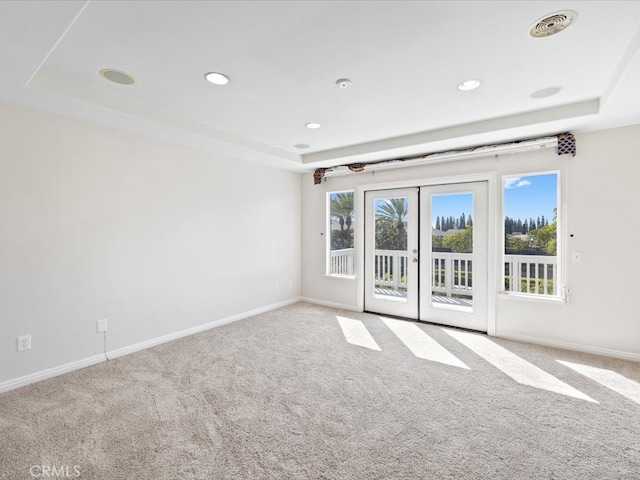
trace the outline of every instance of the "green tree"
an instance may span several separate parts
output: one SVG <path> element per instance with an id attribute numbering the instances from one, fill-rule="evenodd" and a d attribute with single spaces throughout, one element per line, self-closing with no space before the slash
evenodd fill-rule
<path id="1" fill-rule="evenodd" d="M 378 205 L 376 213 L 376 223 L 378 223 L 379 219 L 386 219 L 393 223 L 398 233 L 396 246 L 397 246 L 396 250 L 406 250 L 407 246 L 406 231 L 406 224 L 408 212 L 408 200 L 405 198 L 392 198 L 390 199 L 385 199 L 382 203 Z"/>
<path id="2" fill-rule="evenodd" d="M 541 221 L 542 225 L 534 230 L 529 231 L 529 237 L 534 247 L 545 251 L 547 255 L 557 255 L 558 251 L 558 208 L 553 208 L 553 220 L 551 223 L 542 216 Z"/>
<path id="3" fill-rule="evenodd" d="M 331 216 L 336 219 L 340 225 L 342 231 L 346 225 L 347 230 L 351 229 L 352 221 L 354 210 L 354 192 L 342 192 L 342 193 L 331 194 Z"/>
<path id="4" fill-rule="evenodd" d="M 468 226 L 462 231 L 453 233 L 444 237 L 442 243 L 443 247 L 451 249 L 453 252 L 462 253 L 468 253 L 472 252 L 473 242 L 473 227 Z"/>
<path id="5" fill-rule="evenodd" d="M 389 219 L 382 217 L 377 217 L 375 225 L 375 248 L 383 250 L 406 250 L 406 238 L 404 239 L 405 243 L 400 246 L 403 248 L 398 248 L 399 244 L 399 233 L 396 223 Z"/>
<path id="6" fill-rule="evenodd" d="M 340 250 L 344 249 L 353 248 L 354 244 L 354 239 L 353 230 L 336 230 L 331 232 L 331 250 Z"/>
<path id="7" fill-rule="evenodd" d="M 354 211 L 354 192 L 343 192 L 339 193 L 331 194 L 330 200 L 331 214 L 332 220 L 337 221 L 340 226 L 340 230 L 331 230 L 331 249 L 334 250 L 353 248 L 354 244 L 353 239 L 354 237 L 352 228 Z"/>
<path id="8" fill-rule="evenodd" d="M 548 225 L 529 231 L 529 236 L 533 247 L 537 249 L 544 250 L 549 255 L 556 255 L 557 251 L 557 241 L 556 237 L 557 231 L 557 224 L 555 221 Z"/>
<path id="9" fill-rule="evenodd" d="M 506 242 L 506 248 L 510 253 L 517 252 L 521 252 L 530 250 L 529 244 L 521 238 L 515 238 L 511 240 L 507 239 Z"/>
<path id="10" fill-rule="evenodd" d="M 509 217 L 505 217 L 505 222 L 504 220 L 505 226 L 505 233 L 509 234 L 513 233 L 513 219 L 512 219 Z"/>

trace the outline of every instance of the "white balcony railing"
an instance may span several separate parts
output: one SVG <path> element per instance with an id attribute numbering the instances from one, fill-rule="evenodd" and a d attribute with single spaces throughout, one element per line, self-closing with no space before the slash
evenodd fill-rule
<path id="1" fill-rule="evenodd" d="M 544 295 L 555 295 L 557 291 L 557 256 L 519 255 L 505 255 L 505 291 L 510 292 L 515 292 L 530 293 Z"/>
<path id="2" fill-rule="evenodd" d="M 433 252 L 432 257 L 433 265 L 431 270 L 432 274 L 431 284 L 432 286 L 432 293 L 443 294 L 448 297 L 455 295 L 472 297 L 472 263 L 473 254 L 465 253 Z"/>
<path id="3" fill-rule="evenodd" d="M 506 292 L 513 292 L 546 295 L 553 295 L 557 293 L 557 256 L 520 255 L 504 255 L 504 286 Z M 473 262 L 473 254 L 441 252 L 432 252 L 433 265 L 431 283 L 433 292 L 448 296 L 471 296 L 473 288 L 472 282 Z M 376 287 L 397 290 L 405 290 L 407 285 L 408 255 L 407 251 L 385 250 L 375 250 L 374 267 Z M 331 251 L 331 273 L 338 275 L 354 275 L 353 248 Z"/>
<path id="4" fill-rule="evenodd" d="M 408 255 L 406 251 L 386 250 L 375 250 L 374 268 L 375 276 L 375 287 L 388 288 L 395 290 L 406 290 L 407 282 Z"/>
<path id="5" fill-rule="evenodd" d="M 347 248 L 349 249 L 332 250 L 330 260 L 330 273 L 336 275 L 354 275 L 354 260 L 353 256 L 354 252 L 354 248 Z"/>

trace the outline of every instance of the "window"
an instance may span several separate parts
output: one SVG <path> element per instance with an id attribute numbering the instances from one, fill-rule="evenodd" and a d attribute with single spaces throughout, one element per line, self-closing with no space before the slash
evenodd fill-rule
<path id="1" fill-rule="evenodd" d="M 329 275 L 354 276 L 354 230 L 355 226 L 354 203 L 354 191 L 344 191 L 342 192 L 331 192 L 327 194 L 328 198 L 328 207 L 329 217 L 328 221 L 329 229 L 329 234 L 327 235 L 328 251 L 327 271 Z"/>
<path id="2" fill-rule="evenodd" d="M 503 189 L 504 209 L 504 292 L 537 296 L 550 296 L 559 297 L 563 295 L 562 280 L 560 275 L 559 246 L 559 176 L 557 172 L 504 177 Z"/>

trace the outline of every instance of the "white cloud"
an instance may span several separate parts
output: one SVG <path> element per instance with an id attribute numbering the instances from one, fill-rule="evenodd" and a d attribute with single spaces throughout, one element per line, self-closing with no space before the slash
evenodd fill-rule
<path id="1" fill-rule="evenodd" d="M 531 182 L 520 177 L 517 177 L 513 178 L 509 178 L 505 180 L 505 188 L 507 189 L 524 187 L 525 186 L 531 185 Z"/>

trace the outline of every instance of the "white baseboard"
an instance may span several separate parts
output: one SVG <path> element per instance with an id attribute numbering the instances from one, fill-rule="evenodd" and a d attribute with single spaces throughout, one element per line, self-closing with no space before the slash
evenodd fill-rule
<path id="1" fill-rule="evenodd" d="M 29 385 L 41 381 L 87 367 L 106 361 L 106 358 L 104 354 L 100 354 L 77 361 L 55 367 L 13 379 L 0 383 L 0 393 L 2 393 Z"/>
<path id="2" fill-rule="evenodd" d="M 129 346 L 110 351 L 105 354 L 97 355 L 73 362 L 5 381 L 0 383 L 0 393 L 6 392 L 57 376 L 97 364 L 107 360 L 119 357 L 164 343 L 214 328 L 263 313 L 290 305 L 301 301 L 300 296 L 292 299 L 287 300 L 249 311 L 238 314 L 174 333 Z"/>
<path id="3" fill-rule="evenodd" d="M 640 354 L 585 345 L 568 342 L 549 340 L 541 338 L 515 334 L 503 334 L 499 333 L 494 337 L 536 344 L 551 347 L 569 350 L 598 355 L 616 358 L 633 361 L 640 362 Z"/>
<path id="4" fill-rule="evenodd" d="M 107 352 L 108 359 L 113 359 L 175 340 L 192 335 L 224 325 L 273 310 L 287 306 L 301 301 L 300 297 L 281 302 L 231 316 L 170 334 L 125 347 L 113 350 Z"/>
<path id="5" fill-rule="evenodd" d="M 342 304 L 334 302 L 327 301 L 306 297 L 301 297 L 301 301 L 314 304 L 333 308 L 350 311 L 357 312 L 361 312 L 361 310 L 356 307 L 352 305 Z"/>

